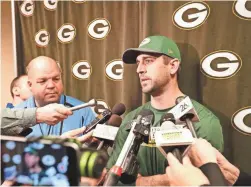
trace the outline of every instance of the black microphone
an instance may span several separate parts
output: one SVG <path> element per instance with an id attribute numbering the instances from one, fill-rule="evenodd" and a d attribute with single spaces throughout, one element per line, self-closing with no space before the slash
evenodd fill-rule
<path id="1" fill-rule="evenodd" d="M 24 130 L 17 135 L 19 136 L 26 137 L 28 135 L 33 131 L 32 128 L 24 128 L 26 129 L 22 129 Z"/>
<path id="2" fill-rule="evenodd" d="M 89 132 L 94 129 L 97 125 L 98 124 L 102 124 L 106 122 L 111 117 L 112 113 L 109 109 L 105 109 L 102 113 L 97 116 L 91 123 L 87 125 L 85 131 L 82 133 L 85 134 Z"/>
<path id="3" fill-rule="evenodd" d="M 124 114 L 124 113 L 126 110 L 126 108 L 124 104 L 122 103 L 118 103 L 117 105 L 116 103 L 112 109 L 112 113 L 115 114 L 116 114 L 120 116 L 123 114 Z"/>
<path id="4" fill-rule="evenodd" d="M 107 177 L 103 185 L 104 186 L 112 186 L 117 184 L 119 180 L 119 179 L 124 183 L 130 183 L 135 182 L 137 177 L 139 166 L 136 157 L 139 150 L 140 146 L 144 141 L 148 142 L 148 138 L 150 131 L 150 126 L 154 121 L 154 115 L 152 111 L 150 110 L 143 110 L 138 114 L 136 118 L 136 122 L 133 124 L 129 134 L 126 140 L 118 158 L 115 164 L 110 170 L 107 175 Z M 121 175 L 123 175 L 123 178 L 121 178 Z M 123 169 L 124 173 L 122 174 Z"/>
<path id="5" fill-rule="evenodd" d="M 192 113 L 188 113 L 186 114 L 181 117 L 180 116 L 180 121 L 185 121 L 186 124 L 188 128 L 191 132 L 194 138 L 197 138 L 197 135 L 192 122 L 192 121 L 190 120 L 194 118 L 194 114 Z M 176 99 L 176 104 L 179 104 L 184 98 L 185 100 L 185 96 L 181 96 Z"/>
<path id="6" fill-rule="evenodd" d="M 117 104 L 112 108 L 112 111 L 111 111 L 108 109 L 106 109 L 94 119 L 91 123 L 86 126 L 86 129 L 83 134 L 85 134 L 89 132 L 94 129 L 97 125 L 98 124 L 102 124 L 108 121 L 112 115 L 112 114 L 116 114 L 119 115 L 124 113 L 126 109 L 125 110 L 125 105 L 121 103 Z"/>

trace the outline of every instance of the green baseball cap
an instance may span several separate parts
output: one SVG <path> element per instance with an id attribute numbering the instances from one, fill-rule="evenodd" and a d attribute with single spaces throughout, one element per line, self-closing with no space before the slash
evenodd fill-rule
<path id="1" fill-rule="evenodd" d="M 24 153 L 28 153 L 34 155 L 38 155 L 38 152 L 34 149 L 28 146 L 29 147 L 25 147 L 24 152 Z"/>
<path id="2" fill-rule="evenodd" d="M 177 58 L 181 63 L 181 57 L 179 49 L 176 43 L 172 40 L 164 36 L 150 36 L 146 38 L 140 43 L 140 44 L 138 48 L 131 48 L 126 50 L 123 54 L 122 59 L 125 63 L 129 64 L 133 64 L 136 63 L 136 58 L 141 54 L 153 54 L 166 55 L 172 58 Z"/>

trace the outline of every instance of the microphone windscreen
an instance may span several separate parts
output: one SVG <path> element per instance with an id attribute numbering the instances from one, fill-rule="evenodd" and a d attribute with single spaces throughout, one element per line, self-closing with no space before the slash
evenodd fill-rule
<path id="1" fill-rule="evenodd" d="M 122 122 L 122 118 L 118 115 L 116 114 L 112 114 L 112 115 L 108 121 L 107 124 L 108 125 L 116 127 L 119 127 L 120 126 Z"/>
<path id="2" fill-rule="evenodd" d="M 155 118 L 154 114 L 151 110 L 147 109 L 141 111 L 140 112 L 136 117 L 137 119 L 137 116 L 141 115 L 143 117 L 147 117 L 147 116 L 151 117 L 151 123 L 155 122 L 154 121 L 154 117 Z"/>
<path id="3" fill-rule="evenodd" d="M 96 106 L 97 105 L 97 101 L 95 99 L 91 99 L 88 103 L 89 104 L 92 106 Z"/>
<path id="4" fill-rule="evenodd" d="M 119 116 L 123 114 L 126 110 L 126 108 L 124 104 L 120 103 L 115 105 L 114 106 L 112 109 L 112 113 L 115 114 L 119 115 Z"/>
<path id="5" fill-rule="evenodd" d="M 161 117 L 160 124 L 161 124 L 166 121 L 170 121 L 174 123 L 175 123 L 175 118 L 173 114 L 171 113 L 167 113 L 165 114 Z"/>
<path id="6" fill-rule="evenodd" d="M 180 96 L 178 97 L 177 97 L 175 102 L 176 104 L 176 105 L 180 103 L 184 98 L 185 100 L 185 96 Z"/>

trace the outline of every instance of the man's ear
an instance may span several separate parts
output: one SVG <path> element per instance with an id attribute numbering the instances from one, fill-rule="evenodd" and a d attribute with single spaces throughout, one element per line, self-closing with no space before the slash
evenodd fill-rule
<path id="1" fill-rule="evenodd" d="M 180 65 L 180 61 L 176 58 L 174 59 L 172 59 L 169 63 L 171 67 L 170 72 L 171 75 L 173 75 L 177 73 L 179 69 Z"/>
<path id="2" fill-rule="evenodd" d="M 27 82 L 27 83 L 29 87 L 29 88 L 31 92 L 32 83 L 29 79 Z"/>
<path id="3" fill-rule="evenodd" d="M 12 88 L 12 92 L 14 96 L 20 96 L 20 88 L 16 86 Z"/>

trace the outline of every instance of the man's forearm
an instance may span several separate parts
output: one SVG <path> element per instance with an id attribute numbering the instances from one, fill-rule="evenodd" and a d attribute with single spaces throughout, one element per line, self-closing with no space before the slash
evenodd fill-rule
<path id="1" fill-rule="evenodd" d="M 20 133 L 25 129 L 30 127 L 36 124 L 36 108 L 31 108 L 29 109 L 3 109 L 1 113 L 1 134 L 4 135 L 16 135 Z"/>
<path id="2" fill-rule="evenodd" d="M 136 186 L 165 186 L 169 185 L 169 183 L 168 176 L 165 174 L 161 174 L 163 175 L 146 176 L 147 177 L 142 176 L 138 177 L 136 181 Z"/>

